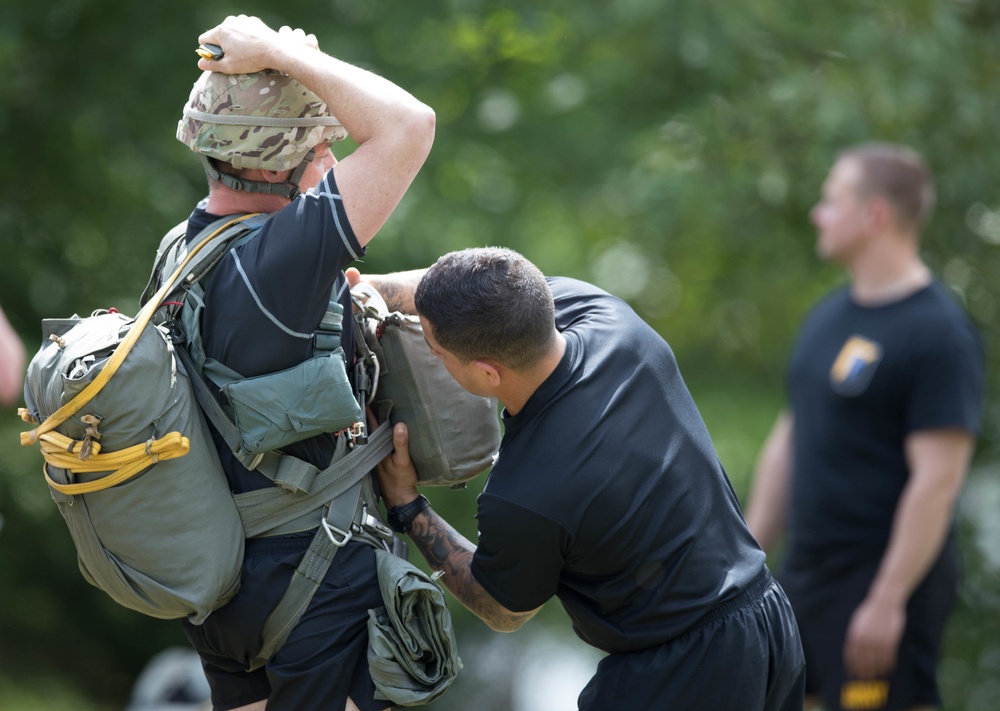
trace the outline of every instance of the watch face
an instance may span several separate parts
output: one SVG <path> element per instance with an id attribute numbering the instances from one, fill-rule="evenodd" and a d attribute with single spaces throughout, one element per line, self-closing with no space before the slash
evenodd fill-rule
<path id="1" fill-rule="evenodd" d="M 405 524 L 400 518 L 398 508 L 392 506 L 387 513 L 387 521 L 390 527 L 395 531 L 399 533 L 405 533 Z"/>

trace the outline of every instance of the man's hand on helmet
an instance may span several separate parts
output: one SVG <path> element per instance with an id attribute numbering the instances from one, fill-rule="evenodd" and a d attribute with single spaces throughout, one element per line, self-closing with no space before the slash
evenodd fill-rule
<path id="1" fill-rule="evenodd" d="M 234 74 L 247 74 L 254 73 L 273 67 L 269 64 L 275 52 L 295 46 L 318 49 L 318 40 L 314 34 L 307 34 L 301 29 L 284 26 L 277 31 L 273 30 L 257 17 L 241 15 L 228 17 L 221 24 L 201 35 L 197 40 L 202 44 L 213 44 L 221 47 L 225 55 L 219 60 L 199 59 L 198 65 L 202 70 Z"/>

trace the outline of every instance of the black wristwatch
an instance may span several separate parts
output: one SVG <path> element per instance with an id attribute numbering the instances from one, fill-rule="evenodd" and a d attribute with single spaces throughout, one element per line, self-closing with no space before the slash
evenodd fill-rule
<path id="1" fill-rule="evenodd" d="M 396 532 L 406 534 L 408 533 L 416 516 L 430 506 L 429 500 L 421 494 L 416 499 L 402 506 L 389 507 L 387 510 L 387 521 L 390 527 Z"/>

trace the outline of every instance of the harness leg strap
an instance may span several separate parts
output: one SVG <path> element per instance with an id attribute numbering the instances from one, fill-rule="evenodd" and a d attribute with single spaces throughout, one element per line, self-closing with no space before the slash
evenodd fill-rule
<path id="1" fill-rule="evenodd" d="M 335 556 L 345 541 L 336 544 L 325 526 L 321 525 L 317 529 L 310 545 L 293 575 L 285 594 L 266 620 L 262 633 L 262 647 L 246 671 L 253 671 L 263 666 L 272 655 L 280 649 L 310 603 L 316 591 L 326 575 Z M 353 529 L 359 524 L 362 512 L 361 485 L 360 481 L 332 502 L 324 522 L 336 529 L 347 533 L 348 539 Z"/>

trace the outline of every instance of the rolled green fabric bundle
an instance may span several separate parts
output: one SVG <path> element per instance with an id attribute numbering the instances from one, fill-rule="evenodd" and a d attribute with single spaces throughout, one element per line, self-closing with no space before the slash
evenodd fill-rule
<path id="1" fill-rule="evenodd" d="M 397 706 L 415 706 L 428 703 L 441 696 L 452 683 L 462 667 L 450 615 L 443 592 L 427 574 L 406 560 L 380 549 L 376 549 L 377 572 L 385 607 L 369 610 L 369 641 L 368 660 L 371 675 L 376 687 L 375 699 L 390 701 Z"/>

